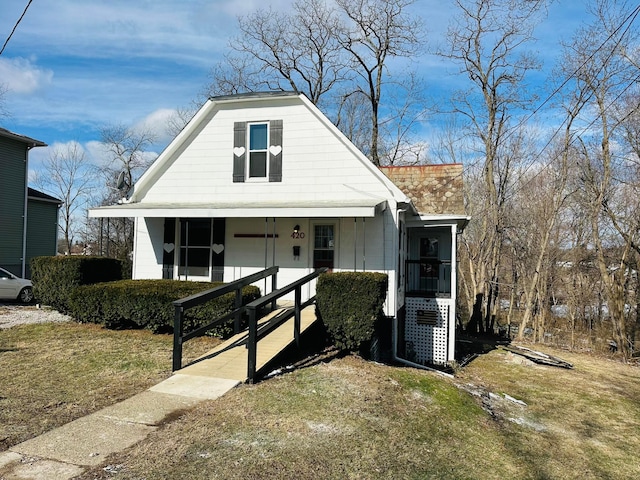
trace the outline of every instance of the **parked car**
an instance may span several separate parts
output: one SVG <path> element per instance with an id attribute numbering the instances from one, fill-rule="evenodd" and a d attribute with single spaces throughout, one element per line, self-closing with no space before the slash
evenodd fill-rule
<path id="1" fill-rule="evenodd" d="M 2 268 L 0 268 L 0 300 L 18 300 L 23 303 L 30 303 L 34 297 L 33 293 L 32 282 L 29 280 L 21 278 Z"/>

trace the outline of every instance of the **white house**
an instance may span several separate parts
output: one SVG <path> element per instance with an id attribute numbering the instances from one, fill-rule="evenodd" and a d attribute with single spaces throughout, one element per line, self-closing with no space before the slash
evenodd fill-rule
<path id="1" fill-rule="evenodd" d="M 322 266 L 337 271 L 378 271 L 388 274 L 390 284 L 384 312 L 393 324 L 395 357 L 418 364 L 445 364 L 454 358 L 456 235 L 469 219 L 459 212 L 421 212 L 419 206 L 388 177 L 402 181 L 402 170 L 389 169 L 384 173 L 371 163 L 304 95 L 276 92 L 237 95 L 211 98 L 136 183 L 130 195 L 117 205 L 92 209 L 92 217 L 135 217 L 133 279 L 158 278 L 232 281 L 274 265 L 279 265 L 278 286 L 283 286 Z M 305 294 L 312 296 L 313 284 Z M 412 167 L 416 172 L 429 167 Z M 447 185 L 442 192 L 451 195 Z M 457 173 L 461 166 L 452 166 Z"/>

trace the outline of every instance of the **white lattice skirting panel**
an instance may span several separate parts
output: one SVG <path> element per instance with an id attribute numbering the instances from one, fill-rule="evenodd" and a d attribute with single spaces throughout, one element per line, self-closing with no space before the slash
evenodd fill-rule
<path id="1" fill-rule="evenodd" d="M 446 302 L 439 301 L 435 299 L 415 298 L 406 298 L 405 336 L 406 346 L 406 352 L 408 359 L 421 364 L 429 363 L 434 364 L 447 364 L 448 338 L 449 334 L 448 329 L 450 310 L 450 305 Z"/>

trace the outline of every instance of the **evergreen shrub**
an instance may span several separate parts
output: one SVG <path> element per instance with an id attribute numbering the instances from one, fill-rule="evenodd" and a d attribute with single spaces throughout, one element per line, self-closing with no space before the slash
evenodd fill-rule
<path id="1" fill-rule="evenodd" d="M 384 303 L 388 286 L 388 278 L 386 274 L 371 272 L 339 272 L 322 274 L 318 279 L 316 290 L 316 304 L 317 312 L 336 346 L 342 349 L 353 351 L 358 351 L 373 339 L 376 330 L 377 324 L 383 317 L 382 307 Z"/>
<path id="2" fill-rule="evenodd" d="M 31 269 L 34 294 L 39 302 L 52 307 L 65 315 L 69 313 L 69 297 L 75 288 L 82 285 L 87 285 L 96 283 L 120 280 L 122 276 L 122 264 L 120 260 L 110 258 L 93 256 L 44 256 L 31 259 Z"/>
<path id="3" fill-rule="evenodd" d="M 111 329 L 145 328 L 157 333 L 172 333 L 175 311 L 173 301 L 223 285 L 219 282 L 198 282 L 171 280 L 123 280 L 121 281 L 82 286 L 75 289 L 71 296 L 71 314 L 78 322 L 96 323 Z M 185 333 L 207 324 L 216 318 L 234 309 L 235 293 L 232 292 L 186 311 L 183 329 Z M 259 287 L 247 286 L 242 289 L 243 305 L 260 297 Z M 213 335 L 223 337 L 231 333 L 233 320 L 217 327 L 208 332 Z"/>

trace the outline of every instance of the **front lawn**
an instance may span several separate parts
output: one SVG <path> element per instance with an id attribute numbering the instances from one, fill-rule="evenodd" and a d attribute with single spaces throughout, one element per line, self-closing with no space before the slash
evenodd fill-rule
<path id="1" fill-rule="evenodd" d="M 148 331 L 119 331 L 107 330 L 95 325 L 71 323 L 46 323 L 18 326 L 0 331 L 0 451 L 73 420 L 130 397 L 170 376 L 173 337 L 169 335 L 154 335 Z M 219 340 L 207 337 L 185 343 L 184 362 L 195 358 L 212 348 Z"/>
<path id="2" fill-rule="evenodd" d="M 110 459 L 111 472 L 117 471 L 119 479 L 298 479 L 582 479 L 634 479 L 640 476 L 637 454 L 640 444 L 640 369 L 604 359 L 561 352 L 552 352 L 576 365 L 573 370 L 531 365 L 502 350 L 496 350 L 477 359 L 453 380 L 429 372 L 377 364 L 353 357 L 308 363 L 308 367 L 253 385 L 243 385 L 217 400 L 203 403 L 129 450 Z M 83 480 L 114 478 L 99 468 L 83 476 Z"/>

